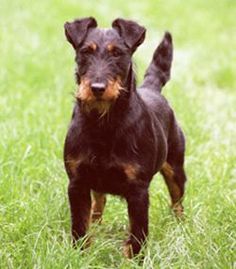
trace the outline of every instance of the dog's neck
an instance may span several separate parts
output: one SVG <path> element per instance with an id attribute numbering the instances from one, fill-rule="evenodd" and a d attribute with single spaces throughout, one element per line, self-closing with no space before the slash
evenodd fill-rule
<path id="1" fill-rule="evenodd" d="M 132 61 L 129 68 L 128 75 L 126 81 L 125 86 L 130 94 L 131 94 L 136 91 L 136 79 L 135 74 L 133 68 L 133 66 Z"/>

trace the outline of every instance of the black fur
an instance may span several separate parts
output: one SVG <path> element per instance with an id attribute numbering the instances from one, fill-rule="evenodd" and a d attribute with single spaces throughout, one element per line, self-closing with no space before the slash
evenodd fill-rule
<path id="1" fill-rule="evenodd" d="M 138 253 L 148 233 L 148 188 L 151 180 L 158 171 L 162 171 L 169 188 L 173 204 L 180 203 L 184 193 L 185 174 L 183 168 L 185 143 L 183 134 L 175 119 L 173 111 L 164 97 L 160 92 L 162 88 L 169 79 L 172 59 L 172 39 L 170 33 L 166 33 L 161 43 L 156 50 L 151 63 L 146 73 L 143 85 L 136 90 L 135 76 L 132 67 L 131 57 L 137 46 L 143 42 L 146 30 L 135 22 L 118 19 L 113 22 L 113 29 L 103 30 L 97 29 L 94 18 L 87 18 L 65 25 L 67 40 L 71 42 L 76 51 L 76 57 L 77 69 L 76 74 L 78 84 L 85 76 L 91 85 L 98 82 L 107 85 L 109 80 L 119 77 L 124 89 L 115 100 L 110 103 L 109 111 L 103 116 L 95 108 L 84 112 L 82 101 L 78 98 L 74 108 L 72 119 L 65 142 L 64 157 L 66 170 L 70 180 L 69 187 L 69 196 L 72 220 L 72 233 L 74 241 L 86 234 L 88 218 L 90 214 L 91 204 L 90 192 L 107 193 L 118 195 L 125 198 L 128 204 L 128 210 L 130 221 L 130 235 L 125 246 L 131 246 L 131 252 Z M 96 49 L 90 52 L 87 46 L 91 42 L 96 44 Z M 115 47 L 111 53 L 107 51 L 107 43 L 112 43 Z M 166 162 L 171 169 L 172 177 L 163 167 Z M 99 98 L 94 102 L 100 102 Z M 176 187 L 178 191 L 172 191 Z"/>

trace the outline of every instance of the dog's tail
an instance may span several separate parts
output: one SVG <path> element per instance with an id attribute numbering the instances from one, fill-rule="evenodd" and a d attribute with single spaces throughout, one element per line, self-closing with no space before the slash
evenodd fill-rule
<path id="1" fill-rule="evenodd" d="M 151 62 L 145 74 L 144 79 L 143 85 L 140 87 L 145 87 L 154 89 L 160 92 L 161 92 L 162 88 L 170 78 L 172 60 L 173 56 L 173 50 L 172 37 L 170 33 L 169 32 L 165 32 L 165 34 L 161 42 L 158 46 L 155 51 Z"/>

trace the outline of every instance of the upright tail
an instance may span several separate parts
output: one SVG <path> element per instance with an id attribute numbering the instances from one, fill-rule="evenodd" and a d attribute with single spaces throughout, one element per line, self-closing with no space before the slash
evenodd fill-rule
<path id="1" fill-rule="evenodd" d="M 151 62 L 145 74 L 144 79 L 143 85 L 140 87 L 145 87 L 154 89 L 160 92 L 161 92 L 162 88 L 170 78 L 172 60 L 173 56 L 173 50 L 172 37 L 170 33 L 169 32 L 165 32 L 165 34 L 161 42 L 158 46 L 155 51 Z"/>

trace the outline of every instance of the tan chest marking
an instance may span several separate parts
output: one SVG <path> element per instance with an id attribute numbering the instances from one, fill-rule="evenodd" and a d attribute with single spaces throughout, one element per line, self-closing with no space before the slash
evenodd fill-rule
<path id="1" fill-rule="evenodd" d="M 139 170 L 139 166 L 135 164 L 123 164 L 122 167 L 123 165 L 124 172 L 126 175 L 128 180 L 132 181 L 137 179 L 137 177 Z"/>
<path id="2" fill-rule="evenodd" d="M 77 157 L 76 157 L 69 155 L 68 154 L 66 162 L 72 174 L 75 175 L 76 173 L 76 171 L 78 167 L 82 162 L 86 162 L 87 158 L 86 156 L 81 155 Z"/>

